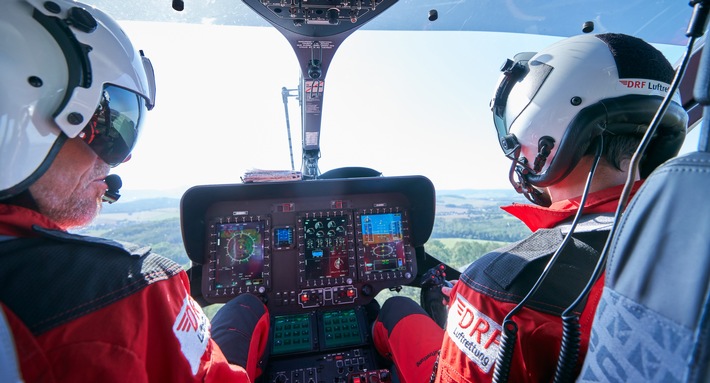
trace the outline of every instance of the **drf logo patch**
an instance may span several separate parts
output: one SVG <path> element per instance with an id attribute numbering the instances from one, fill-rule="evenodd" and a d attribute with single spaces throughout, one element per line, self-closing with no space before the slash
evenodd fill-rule
<path id="1" fill-rule="evenodd" d="M 664 96 L 667 94 L 670 88 L 670 85 L 663 82 L 646 79 L 620 79 L 619 82 L 620 83 L 619 87 L 622 89 L 631 89 L 646 93 L 647 94 L 654 94 Z"/>
<path id="2" fill-rule="evenodd" d="M 478 310 L 459 294 L 457 294 L 453 307 L 449 310 L 446 329 L 450 338 L 464 354 L 484 372 L 489 373 L 497 357 L 498 351 L 500 347 L 500 339 L 502 332 L 502 326 Z"/>
<path id="3" fill-rule="evenodd" d="M 191 297 L 186 296 L 180 311 L 177 316 L 173 326 L 173 330 L 180 343 L 182 352 L 190 364 L 194 376 L 197 373 L 201 359 L 206 349 L 210 336 L 210 325 L 208 319 L 199 306 Z"/>

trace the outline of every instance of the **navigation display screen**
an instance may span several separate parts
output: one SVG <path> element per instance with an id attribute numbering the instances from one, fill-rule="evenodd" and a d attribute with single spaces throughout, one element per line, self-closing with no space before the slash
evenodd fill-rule
<path id="1" fill-rule="evenodd" d="M 365 269 L 365 274 L 384 271 L 405 270 L 405 252 L 403 239 L 402 222 L 402 213 L 387 213 L 385 214 L 364 214 L 360 216 L 364 249 Z"/>
<path id="2" fill-rule="evenodd" d="M 292 227 L 280 227 L 274 229 L 274 247 L 277 249 L 286 249 L 293 248 L 294 244 L 294 233 Z"/>
<path id="3" fill-rule="evenodd" d="M 348 250 L 346 228 L 348 223 L 346 215 L 336 217 L 328 217 L 308 218 L 304 219 L 305 278 L 309 279 L 332 278 L 348 276 L 349 271 Z"/>
<path id="4" fill-rule="evenodd" d="M 216 254 L 215 277 L 215 288 L 226 288 L 239 285 L 246 286 L 259 285 L 264 283 L 263 277 L 264 263 L 264 222 L 249 222 L 247 223 L 232 223 L 216 225 Z"/>

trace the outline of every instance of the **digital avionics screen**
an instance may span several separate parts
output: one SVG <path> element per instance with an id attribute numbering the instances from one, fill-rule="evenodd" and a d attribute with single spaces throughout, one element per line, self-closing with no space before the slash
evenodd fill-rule
<path id="1" fill-rule="evenodd" d="M 364 247 L 365 269 L 366 274 L 377 272 L 400 270 L 405 270 L 405 254 L 402 227 L 402 217 L 401 213 L 389 213 L 385 214 L 365 214 L 361 215 L 362 238 Z"/>
<path id="2" fill-rule="evenodd" d="M 305 270 L 306 279 L 314 279 L 340 277 L 347 276 L 349 272 L 347 245 L 347 235 L 346 231 L 347 223 L 347 216 L 340 216 L 338 217 L 328 217 L 310 218 L 304 219 Z"/>
<path id="3" fill-rule="evenodd" d="M 216 243 L 215 288 L 226 288 L 236 286 L 249 286 L 263 284 L 264 252 L 264 222 L 249 222 L 247 223 L 233 223 L 216 225 Z"/>
<path id="4" fill-rule="evenodd" d="M 275 249 L 286 249 L 294 247 L 294 238 L 293 229 L 290 227 L 280 227 L 278 228 L 274 228 L 274 240 L 273 244 Z"/>

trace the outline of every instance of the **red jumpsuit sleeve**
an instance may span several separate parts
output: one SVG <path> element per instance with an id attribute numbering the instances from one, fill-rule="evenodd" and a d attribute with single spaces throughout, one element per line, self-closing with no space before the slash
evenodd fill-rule
<path id="1" fill-rule="evenodd" d="M 45 382 L 50 383 L 55 381 L 49 362 L 32 334 L 29 330 L 10 309 L 0 302 L 1 309 L 0 316 L 0 357 L 5 362 L 1 364 L 5 370 L 0 372 L 0 377 L 15 379 L 18 377 L 25 382 Z"/>
<path id="2" fill-rule="evenodd" d="M 168 279 L 155 282 L 135 293 L 99 310 L 94 311 L 71 322 L 37 337 L 38 345 L 43 349 L 57 380 L 63 382 L 92 381 L 105 383 L 116 382 L 228 382 L 247 383 L 252 382 L 242 367 L 229 364 L 210 336 L 210 323 L 197 303 L 190 297 L 187 276 L 182 272 Z"/>
<path id="3" fill-rule="evenodd" d="M 152 332 L 146 336 L 146 366 L 150 376 L 155 377 L 152 381 L 189 382 L 227 382 L 248 383 L 252 381 L 243 367 L 230 364 L 220 349 L 211 337 L 211 324 L 199 306 L 189 295 L 189 282 L 184 272 L 172 279 L 179 283 L 163 284 L 159 283 L 154 286 L 159 288 L 151 292 L 145 301 L 146 309 L 154 319 L 148 319 L 154 323 Z M 166 376 L 166 370 L 175 372 L 175 376 Z"/>

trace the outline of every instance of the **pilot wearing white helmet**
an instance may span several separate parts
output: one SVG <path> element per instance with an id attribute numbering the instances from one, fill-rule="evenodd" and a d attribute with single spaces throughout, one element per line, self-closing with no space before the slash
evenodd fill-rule
<path id="1" fill-rule="evenodd" d="M 115 166 L 127 159 L 137 140 L 147 111 L 153 108 L 155 100 L 155 84 L 151 62 L 134 48 L 126 35 L 114 21 L 96 9 L 60 2 L 29 1 L 24 2 L 12 1 L 4 4 L 2 38 L 0 42 L 1 62 L 0 81 L 3 85 L 0 101 L 0 200 L 16 196 L 28 190 L 49 168 L 66 142 L 79 137 L 107 166 Z"/>
<path id="2" fill-rule="evenodd" d="M 619 34 L 601 34 L 597 35 L 582 35 L 563 40 L 536 54 L 528 53 L 518 54 L 515 60 L 507 60 L 502 69 L 503 74 L 491 103 L 496 131 L 505 155 L 513 161 L 510 178 L 516 190 L 524 194 L 536 204 L 547 205 L 549 201 L 536 200 L 542 196 L 540 189 L 559 183 L 572 171 L 598 136 L 642 136 L 669 90 L 674 71 L 661 53 L 639 39 Z M 668 110 L 664 115 L 654 138 L 641 165 L 641 178 L 645 178 L 654 168 L 677 153 L 685 137 L 687 115 L 676 92 Z M 618 163 L 612 163 L 618 169 Z"/>
<path id="3" fill-rule="evenodd" d="M 605 243 L 627 177 L 637 180 L 631 192 L 638 190 L 642 181 L 655 167 L 677 154 L 684 140 L 688 118 L 676 93 L 662 118 L 637 172 L 629 168 L 630 160 L 668 92 L 675 70 L 661 52 L 642 40 L 628 35 L 607 33 L 566 38 L 536 53 L 522 53 L 505 62 L 491 104 L 497 136 L 503 152 L 511 161 L 509 178 L 516 191 L 525 195 L 534 204 L 514 204 L 503 208 L 526 224 L 534 232 L 527 238 L 486 254 L 469 265 L 452 288 L 443 287 L 442 292 L 450 298 L 447 321 L 437 326 L 415 302 L 401 297 L 390 298 L 382 307 L 373 334 L 379 353 L 392 359 L 402 380 L 409 382 L 531 382 L 552 381 L 557 375 L 572 379 L 580 367 L 588 346 L 591 323 L 603 286 L 603 277 L 595 281 L 590 293 L 573 306 L 589 281 Z M 563 331 L 560 318 L 564 312 L 575 331 L 567 332 L 563 357 L 558 365 Z M 420 335 L 411 338 L 412 328 Z M 556 261 L 547 266 L 553 255 Z"/>
<path id="4" fill-rule="evenodd" d="M 268 317 L 265 306 L 255 297 L 248 294 L 223 307 L 227 309 L 240 308 L 236 313 L 219 314 L 212 325 L 189 293 L 188 277 L 180 265 L 152 253 L 149 247 L 128 246 L 114 241 L 71 234 L 66 229 L 87 225 L 97 214 L 108 188 L 106 178 L 110 169 L 127 160 L 139 136 L 147 112 L 155 104 L 155 84 L 151 62 L 135 48 L 119 25 L 103 12 L 84 4 L 66 0 L 3 0 L 0 7 L 0 231 L 0 381 L 83 381 L 170 382 L 253 381 L 260 371 L 257 362 L 246 357 L 262 355 L 268 331 Z M 235 320 L 248 331 L 234 335 Z M 223 347 L 214 343 L 219 336 Z M 117 199 L 117 192 L 107 200 Z"/>

